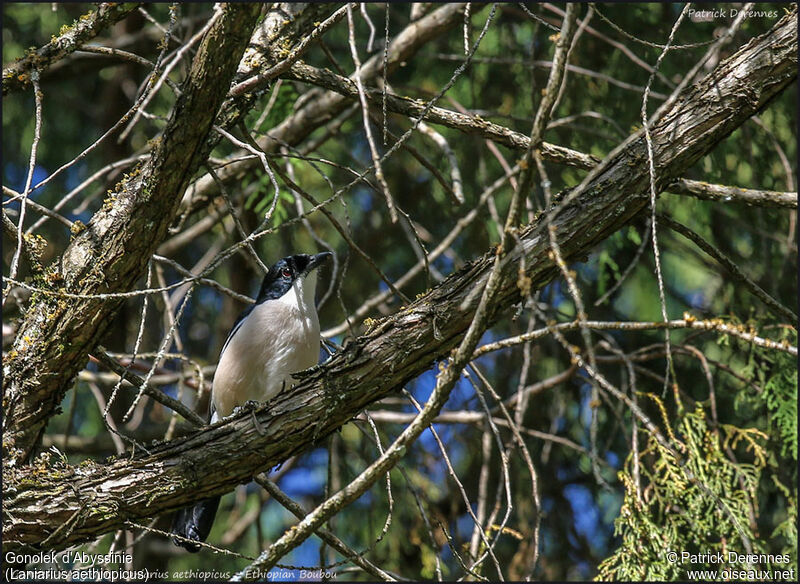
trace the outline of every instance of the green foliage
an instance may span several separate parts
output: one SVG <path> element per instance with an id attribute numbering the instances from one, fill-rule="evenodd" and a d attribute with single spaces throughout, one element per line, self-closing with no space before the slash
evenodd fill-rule
<path id="1" fill-rule="evenodd" d="M 246 118 L 246 126 L 255 132 L 262 133 L 267 133 L 284 119 L 291 113 L 293 106 L 299 95 L 297 90 L 293 84 L 283 82 L 277 89 L 277 95 L 273 96 L 273 92 L 276 91 L 274 85 L 271 92 L 267 92 L 262 99 L 262 106 L 253 108 L 248 114 Z M 263 116 L 264 110 L 271 100 L 273 104 L 267 115 Z M 261 120 L 260 126 L 256 127 L 256 123 Z"/>
<path id="2" fill-rule="evenodd" d="M 786 543 L 785 548 L 789 550 L 797 550 L 798 543 L 797 534 L 797 503 L 796 490 L 794 493 L 776 480 L 776 484 L 786 497 L 787 503 L 785 518 L 775 529 L 769 537 L 775 538 L 782 537 Z"/>
<path id="3" fill-rule="evenodd" d="M 686 562 L 670 560 L 669 552 L 698 554 L 720 552 L 726 559 L 728 551 L 747 552 L 749 546 L 753 553 L 774 554 L 765 543 L 754 536 L 750 515 L 758 512 L 757 489 L 766 464 L 766 434 L 754 428 L 743 429 L 725 424 L 713 429 L 704 409 L 700 406 L 675 420 L 675 432 L 683 438 L 677 447 L 682 451 L 680 460 L 652 436 L 648 435 L 647 446 L 639 455 L 640 480 L 637 485 L 633 469 L 633 454 L 629 455 L 625 469 L 618 474 L 625 487 L 625 499 L 615 526 L 615 534 L 622 536 L 622 545 L 599 566 L 598 580 L 679 580 L 687 578 L 685 570 L 712 568 L 706 560 Z M 750 460 L 746 462 L 731 461 L 731 454 L 739 446 Z M 735 561 L 723 567 L 748 570 L 746 563 Z M 782 569 L 788 567 L 779 563 L 772 566 L 767 563 L 762 567 Z"/>
<path id="4" fill-rule="evenodd" d="M 260 221 L 270 209 L 274 202 L 275 206 L 271 219 L 273 226 L 278 226 L 290 217 L 290 210 L 294 203 L 294 196 L 287 190 L 283 189 L 279 190 L 277 203 L 274 201 L 275 191 L 271 179 L 267 173 L 261 173 L 256 179 L 247 183 L 250 193 L 244 200 L 244 208 L 258 216 Z"/>
<path id="5" fill-rule="evenodd" d="M 598 293 L 602 295 L 606 291 L 609 278 L 609 270 L 611 273 L 613 282 L 620 278 L 620 270 L 618 265 L 607 250 L 602 250 L 598 255 L 598 262 L 601 271 L 598 280 Z"/>
<path id="6" fill-rule="evenodd" d="M 798 382 L 795 358 L 784 352 L 764 352 L 764 358 L 772 360 L 772 371 L 764 387 L 763 398 L 770 412 L 771 424 L 776 430 L 779 438 L 781 456 L 789 454 L 797 462 L 797 416 Z M 797 332 L 785 330 L 784 338 L 796 346 L 797 342 Z"/>

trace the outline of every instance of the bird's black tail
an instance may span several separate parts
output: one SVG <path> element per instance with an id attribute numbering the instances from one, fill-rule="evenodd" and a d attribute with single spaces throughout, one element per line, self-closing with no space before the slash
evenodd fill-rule
<path id="1" fill-rule="evenodd" d="M 181 537 L 200 542 L 205 541 L 211 529 L 220 501 L 220 495 L 200 501 L 193 505 L 181 509 L 173 516 L 172 532 Z M 200 546 L 178 538 L 173 538 L 174 543 L 193 553 L 199 551 Z"/>
<path id="2" fill-rule="evenodd" d="M 204 542 L 208 536 L 212 527 L 218 508 L 220 500 L 220 495 L 196 502 L 193 506 L 185 507 L 176 512 L 173 518 L 171 532 L 189 540 Z M 201 546 L 182 539 L 173 538 L 173 542 L 177 545 L 183 547 L 188 551 L 194 553 L 198 552 Z M 208 423 L 212 424 L 219 420 L 219 417 L 214 409 L 212 401 L 210 409 L 210 419 Z"/>

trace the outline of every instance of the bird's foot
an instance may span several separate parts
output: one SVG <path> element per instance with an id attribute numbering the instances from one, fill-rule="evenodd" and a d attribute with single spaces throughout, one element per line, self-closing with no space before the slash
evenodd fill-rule
<path id="1" fill-rule="evenodd" d="M 259 408 L 262 404 L 255 400 L 249 400 L 241 405 L 237 406 L 233 409 L 232 415 L 238 415 L 245 412 L 249 411 L 253 412 Z"/>
<path id="2" fill-rule="evenodd" d="M 337 352 L 343 351 L 343 347 L 340 345 L 329 339 L 321 338 L 320 342 L 321 342 L 322 347 L 327 353 L 329 358 L 333 356 Z"/>
<path id="3" fill-rule="evenodd" d="M 320 365 L 315 365 L 304 370 L 297 372 L 291 374 L 291 378 L 299 383 L 309 377 L 313 376 L 316 372 L 320 370 Z M 284 385 L 281 391 L 286 390 L 286 381 L 284 381 Z M 294 384 L 289 385 L 291 388 Z"/>
<path id="4" fill-rule="evenodd" d="M 255 400 L 249 400 L 244 403 L 243 407 L 247 410 L 252 410 L 250 411 L 257 409 L 258 407 L 262 405 L 262 403 Z"/>
<path id="5" fill-rule="evenodd" d="M 251 410 L 251 415 L 254 427 L 258 434 L 262 436 L 266 435 L 266 431 L 261 423 L 257 418 L 255 410 Z"/>
<path id="6" fill-rule="evenodd" d="M 307 370 L 310 374 L 314 374 L 320 371 L 323 367 L 323 363 L 321 363 L 311 367 Z"/>
<path id="7" fill-rule="evenodd" d="M 263 405 L 263 404 L 255 400 L 249 400 L 233 409 L 232 415 L 237 415 L 249 411 L 251 415 L 252 422 L 257 432 L 263 437 L 266 433 L 266 432 L 263 426 L 256 416 L 257 409 Z"/>

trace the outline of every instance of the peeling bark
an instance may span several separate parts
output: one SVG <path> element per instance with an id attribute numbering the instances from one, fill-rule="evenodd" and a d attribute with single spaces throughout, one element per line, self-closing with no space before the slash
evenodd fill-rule
<path id="1" fill-rule="evenodd" d="M 260 436 L 249 414 L 243 414 L 186 437 L 154 446 L 147 454 L 133 459 L 78 467 L 35 467 L 23 469 L 6 466 L 3 537 L 7 550 L 19 550 L 29 546 L 56 550 L 87 541 L 124 526 L 128 520 L 138 521 L 176 509 L 203 498 L 227 492 L 236 484 L 249 481 L 255 474 L 305 450 L 355 416 L 364 407 L 393 392 L 430 367 L 436 360 L 446 358 L 468 327 L 493 264 L 495 250 L 490 250 L 397 314 L 384 319 L 317 370 L 305 375 L 302 383 L 278 396 L 255 414 L 267 432 Z M 796 9 L 777 23 L 770 32 L 752 40 L 686 92 L 651 128 L 659 188 L 666 186 L 795 80 L 797 65 Z M 579 262 L 601 241 L 633 219 L 650 201 L 645 138 L 639 138 L 618 154 L 578 197 L 563 206 L 553 220 L 563 257 Z M 521 299 L 517 284 L 522 257 L 533 289 L 540 288 L 559 273 L 551 258 L 546 222 L 541 219 L 518 231 L 519 243 L 502 264 L 503 282 L 490 318 L 494 321 Z"/>

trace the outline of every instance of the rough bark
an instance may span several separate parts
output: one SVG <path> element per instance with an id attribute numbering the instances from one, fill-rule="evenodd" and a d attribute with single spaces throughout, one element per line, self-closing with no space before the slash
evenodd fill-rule
<path id="1" fill-rule="evenodd" d="M 85 229 L 76 235 L 47 279 L 41 277 L 36 284 L 54 291 L 88 295 L 128 291 L 143 274 L 150 257 L 164 237 L 190 179 L 209 154 L 208 136 L 254 27 L 261 7 L 249 4 L 227 4 L 222 15 L 203 40 L 161 139 L 147 163 L 120 183 Z M 4 430 L 3 449 L 7 464 L 25 461 L 30 457 L 49 419 L 55 412 L 78 372 L 85 366 L 88 354 L 104 333 L 121 303 L 121 299 L 75 298 L 68 299 L 35 293 L 4 365 L 3 392 Z"/>
<path id="2" fill-rule="evenodd" d="M 263 19 L 252 36 L 240 63 L 235 80 L 237 83 L 256 76 L 261 72 L 270 68 L 288 56 L 291 49 L 297 45 L 334 11 L 339 7 L 340 3 L 276 3 L 269 7 Z M 227 128 L 235 126 L 252 107 L 259 95 L 268 89 L 269 83 L 265 80 L 262 85 L 247 92 L 228 97 L 222 106 L 218 120 L 220 126 Z M 215 133 L 210 137 L 215 145 L 220 140 L 220 136 Z"/>
<path id="3" fill-rule="evenodd" d="M 494 260 L 495 250 L 490 250 L 402 311 L 383 320 L 292 389 L 278 396 L 256 414 L 266 434 L 259 434 L 249 414 L 243 414 L 191 435 L 155 446 L 146 455 L 102 465 L 5 470 L 4 543 L 10 551 L 29 546 L 59 549 L 94 539 L 101 534 L 121 528 L 128 519 L 137 521 L 182 507 L 191 502 L 228 491 L 236 485 L 302 451 L 355 416 L 365 406 L 401 388 L 403 384 L 447 356 L 468 327 Z M 752 40 L 684 94 L 651 128 L 659 188 L 663 188 L 793 82 L 797 66 L 796 9 L 766 34 Z M 645 141 L 642 137 L 617 154 L 580 195 L 564 205 L 552 220 L 563 256 L 572 262 L 585 258 L 593 247 L 631 220 L 649 203 L 649 183 Z M 541 219 L 518 231 L 519 243 L 502 264 L 503 283 L 491 316 L 493 322 L 521 298 L 518 283 L 522 257 L 532 290 L 543 286 L 559 272 L 551 257 L 546 223 Z"/>

